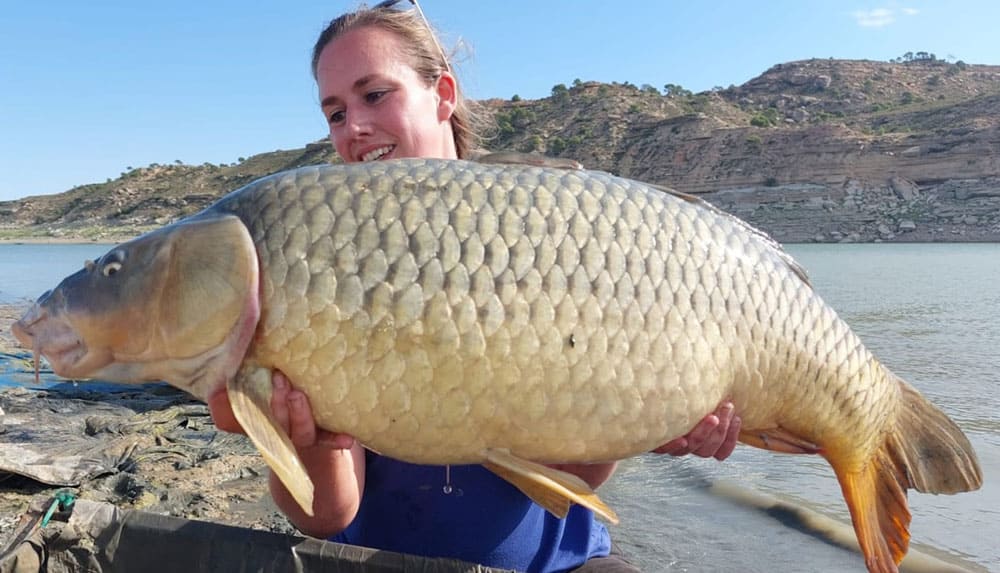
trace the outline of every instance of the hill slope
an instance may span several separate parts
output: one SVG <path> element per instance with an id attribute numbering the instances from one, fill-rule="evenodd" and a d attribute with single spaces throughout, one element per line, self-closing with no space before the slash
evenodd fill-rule
<path id="1" fill-rule="evenodd" d="M 488 143 L 491 149 L 526 151 L 579 159 L 586 166 L 696 194 L 752 222 L 783 241 L 909 241 L 1000 240 L 1000 67 L 922 59 L 904 62 L 810 60 L 777 65 L 742 85 L 695 94 L 670 84 L 664 88 L 576 81 L 570 87 L 555 85 L 551 96 L 540 100 L 489 100 L 483 103 L 496 119 L 497 131 Z M 197 211 L 221 195 L 266 174 L 303 165 L 335 160 L 329 145 L 319 141 L 299 149 L 264 153 L 235 165 L 155 165 L 134 170 L 108 182 L 77 187 L 61 194 L 0 203 L 0 237 L 57 236 L 100 238 L 127 236 Z"/>

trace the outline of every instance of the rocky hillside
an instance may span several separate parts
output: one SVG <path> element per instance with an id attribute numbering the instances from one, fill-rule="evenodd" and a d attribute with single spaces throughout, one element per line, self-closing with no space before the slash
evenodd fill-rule
<path id="1" fill-rule="evenodd" d="M 104 183 L 82 185 L 60 194 L 30 197 L 14 201 L 0 202 L 0 239 L 36 238 L 43 237 L 94 240 L 124 239 L 199 211 L 223 195 L 265 175 L 292 168 L 335 160 L 335 154 L 327 142 L 309 143 L 303 148 L 262 153 L 232 165 L 206 164 L 195 166 L 177 163 L 166 165 L 155 164 L 132 170 Z"/>
<path id="2" fill-rule="evenodd" d="M 897 62 L 812 60 L 780 64 L 742 85 L 694 94 L 675 84 L 657 87 L 575 81 L 554 86 L 550 97 L 538 100 L 490 100 L 483 103 L 496 119 L 497 131 L 487 145 L 492 149 L 525 151 L 574 158 L 587 166 L 697 194 L 759 226 L 784 241 L 1000 241 L 1000 66 L 970 65 L 912 56 Z M 65 234 L 88 237 L 124 236 L 196 211 L 220 195 L 266 173 L 334 159 L 330 147 L 321 141 L 296 150 L 264 153 L 232 166 L 155 165 L 134 170 L 108 183 L 81 186 L 59 195 L 0 203 L 0 237 Z"/>

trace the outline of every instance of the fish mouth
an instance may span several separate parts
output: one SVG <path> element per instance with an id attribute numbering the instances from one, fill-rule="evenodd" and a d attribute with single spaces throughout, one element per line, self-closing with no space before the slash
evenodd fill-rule
<path id="1" fill-rule="evenodd" d="M 26 312 L 24 316 L 12 325 L 12 332 L 17 340 L 25 347 L 32 350 L 37 384 L 38 380 L 40 358 L 44 357 L 49 363 L 56 374 L 63 377 L 74 377 L 75 366 L 83 362 L 88 353 L 87 347 L 72 326 L 54 316 L 36 304 Z"/>

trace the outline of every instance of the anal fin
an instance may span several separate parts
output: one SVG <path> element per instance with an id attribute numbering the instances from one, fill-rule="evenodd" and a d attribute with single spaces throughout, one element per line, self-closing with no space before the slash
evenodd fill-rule
<path id="1" fill-rule="evenodd" d="M 584 506 L 611 523 L 617 524 L 619 520 L 614 511 L 602 501 L 589 485 L 577 476 L 536 463 L 519 458 L 507 452 L 499 450 L 487 450 L 486 455 L 487 461 L 483 465 L 488 469 L 512 484 L 527 496 L 554 515 L 561 518 L 566 516 L 573 502 Z"/>
<path id="2" fill-rule="evenodd" d="M 270 405 L 272 389 L 271 371 L 257 366 L 243 366 L 226 385 L 234 415 L 267 464 L 276 474 L 306 514 L 313 516 L 314 486 L 289 437 L 273 417 Z"/>
<path id="3" fill-rule="evenodd" d="M 858 471 L 848 471 L 835 459 L 828 459 L 833 467 L 841 486 L 843 494 L 852 518 L 852 523 L 868 569 L 872 573 L 898 573 L 898 565 L 906 553 L 910 537 L 908 529 L 911 516 L 907 505 L 905 479 L 888 453 L 883 450 L 878 452 L 873 460 Z"/>
<path id="4" fill-rule="evenodd" d="M 751 430 L 741 430 L 739 440 L 744 443 L 759 448 L 780 453 L 801 454 L 817 454 L 821 452 L 821 447 L 813 442 L 804 439 L 776 425 L 774 428 Z"/>

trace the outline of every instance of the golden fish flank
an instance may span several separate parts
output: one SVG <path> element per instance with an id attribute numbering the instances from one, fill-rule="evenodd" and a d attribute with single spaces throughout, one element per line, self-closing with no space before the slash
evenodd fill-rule
<path id="1" fill-rule="evenodd" d="M 597 172 L 434 160 L 402 160 L 298 169 L 254 182 L 191 219 L 119 247 L 126 256 L 113 288 L 85 268 L 38 303 L 14 328 L 21 340 L 38 348 L 61 374 L 133 381 L 160 377 L 203 397 L 225 382 L 237 416 L 266 459 L 308 512 L 312 507 L 312 487 L 289 441 L 269 415 L 270 370 L 278 369 L 309 396 L 321 427 L 351 434 L 376 451 L 414 463 L 483 463 L 558 515 L 580 502 L 613 521 L 614 514 L 578 478 L 529 462 L 590 462 L 626 458 L 684 434 L 723 398 L 731 397 L 743 419 L 742 442 L 774 451 L 823 454 L 840 481 L 870 571 L 894 571 L 909 543 L 906 489 L 948 494 L 978 488 L 982 476 L 968 440 L 947 417 L 879 363 L 847 326 L 813 291 L 801 269 L 772 240 L 737 219 L 683 194 Z M 152 350 L 131 359 L 113 348 L 122 323 L 131 324 L 128 339 Z M 62 340 L 81 340 L 82 349 L 66 353 Z M 115 319 L 130 308 L 129 322 Z"/>
<path id="2" fill-rule="evenodd" d="M 393 416 L 368 416 L 364 410 L 375 407 L 376 381 L 383 387 L 391 387 L 400 366 L 412 359 L 442 373 L 441 378 L 462 387 L 438 392 L 440 402 L 432 404 L 435 413 L 453 413 L 456 428 L 467 422 L 470 409 L 484 381 L 492 377 L 493 359 L 469 366 L 480 369 L 482 374 L 462 374 L 463 362 L 450 359 L 456 351 L 479 357 L 485 350 L 485 342 L 502 324 L 507 330 L 499 336 L 504 353 L 511 339 L 518 345 L 511 371 L 512 379 L 522 378 L 519 369 L 541 369 L 533 358 L 542 344 L 561 355 L 565 342 L 556 328 L 535 329 L 532 325 L 549 323 L 544 315 L 557 312 L 548 296 L 540 296 L 542 276 L 533 266 L 534 250 L 517 248 L 527 244 L 517 225 L 503 224 L 505 214 L 515 213 L 515 204 L 494 217 L 507 232 L 483 237 L 473 231 L 471 213 L 478 208 L 476 186 L 472 194 L 446 207 L 455 214 L 452 226 L 443 228 L 439 254 L 434 252 L 427 259 L 444 262 L 445 282 L 437 301 L 427 296 L 427 305 L 440 305 L 437 312 L 426 312 L 427 320 L 413 326 L 414 304 L 426 302 L 421 293 L 434 292 L 419 281 L 405 290 L 393 289 L 394 279 L 387 276 L 389 268 L 404 273 L 416 263 L 408 250 L 398 249 L 394 225 L 402 225 L 395 216 L 400 210 L 395 196 L 375 197 L 373 192 L 362 196 L 349 206 L 363 215 L 355 218 L 366 221 L 348 241 L 335 234 L 332 239 L 356 249 L 357 273 L 346 288 L 336 292 L 363 293 L 372 301 L 362 309 L 358 293 L 351 303 L 338 305 L 351 323 L 365 332 L 355 339 L 364 344 L 361 367 L 377 373 L 364 376 L 370 383 L 354 385 L 357 419 L 370 418 L 370 433 L 385 433 Z M 578 349 L 565 363 L 556 363 L 550 368 L 561 373 L 575 367 L 582 387 L 589 386 L 588 377 L 610 378 L 609 362 L 586 360 L 590 345 L 605 353 L 609 337 L 618 336 L 617 352 L 627 352 L 629 342 L 621 329 L 622 313 L 613 297 L 615 285 L 600 265 L 588 262 L 603 258 L 601 250 L 591 250 L 584 210 L 567 210 L 571 216 L 561 251 L 570 257 L 582 250 L 585 256 L 576 261 L 563 260 L 556 271 L 550 274 L 559 283 L 568 281 L 577 300 L 567 295 L 561 308 L 565 323 L 601 324 L 603 306 L 608 332 L 601 328 L 591 336 L 579 336 Z M 279 329 L 265 332 L 264 339 L 273 341 L 274 353 L 291 355 L 284 362 L 292 362 L 328 342 L 314 337 L 319 328 L 302 329 L 300 317 L 316 316 L 314 301 L 302 298 L 305 288 L 283 288 L 271 305 Z M 516 395 L 528 405 L 519 415 L 544 420 L 548 394 L 540 387 Z M 484 238 L 496 244 L 506 240 L 505 249 L 509 254 L 509 266 L 496 273 L 486 264 Z M 436 344 L 438 363 L 431 363 L 424 353 L 424 343 L 411 345 L 412 351 L 392 350 L 380 340 L 396 342 L 423 335 Z M 262 266 L 279 270 L 264 280 L 266 294 L 270 283 L 287 280 L 286 265 L 267 262 Z M 616 394 L 605 400 L 588 400 L 592 407 L 620 411 L 622 401 Z M 525 285 L 537 284 L 535 299 L 514 297 L 520 279 Z M 594 284 L 605 302 L 589 304 L 588 293 Z M 301 253 L 289 251 L 287 238 L 281 251 L 285 258 L 298 259 Z M 561 203 L 565 206 L 577 198 L 563 187 Z M 305 330 L 310 336 L 283 336 L 282 331 L 299 332 Z M 494 400 L 481 399 L 477 402 L 493 410 Z M 360 373 L 344 372 L 339 378 L 358 378 Z M 268 229 L 268 236 L 281 236 L 282 230 Z M 563 268 L 577 269 L 567 280 Z M 421 419 L 431 411 L 409 414 Z M 487 318 L 481 326 L 476 318 L 481 315 Z M 385 211 L 393 211 L 393 217 L 381 217 Z M 315 273 L 316 261 L 309 259 L 310 267 Z M 447 446 L 451 456 L 458 444 Z M 585 435 L 577 440 L 582 444 L 589 441 Z M 597 216 L 597 209 L 591 208 L 591 216 Z M 321 294 L 318 305 L 326 304 Z M 334 220 L 345 214 L 333 213 Z M 497 433 L 509 431 L 501 426 Z M 578 425 L 574 416 L 569 422 Z M 377 246 L 372 238 L 380 238 Z"/>

